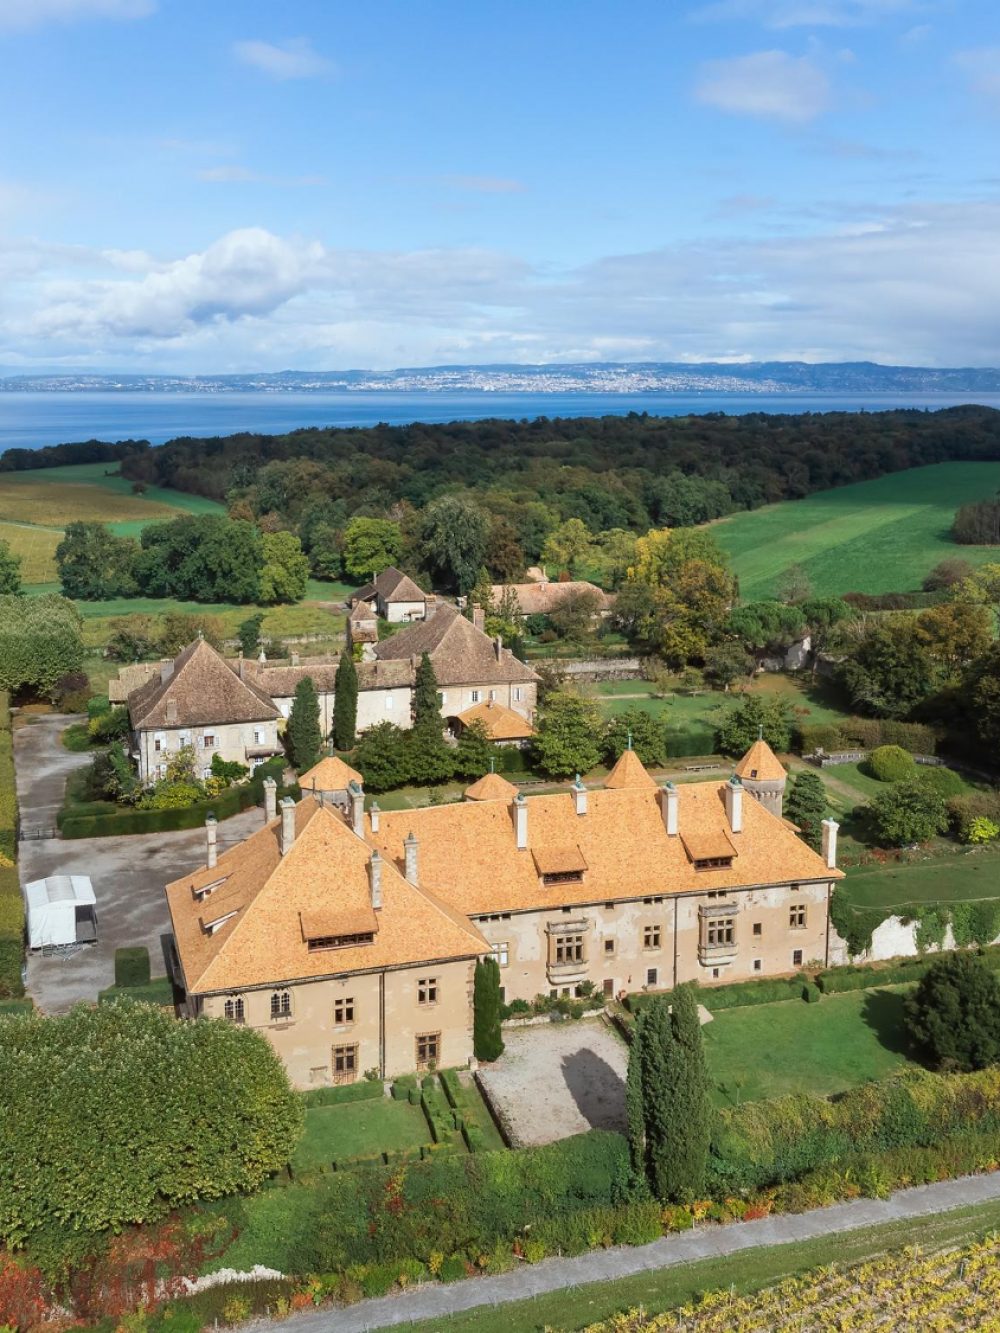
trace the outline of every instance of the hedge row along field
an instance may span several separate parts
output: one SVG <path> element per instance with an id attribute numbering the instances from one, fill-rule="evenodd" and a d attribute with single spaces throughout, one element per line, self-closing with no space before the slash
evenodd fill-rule
<path id="1" fill-rule="evenodd" d="M 584 1333 L 719 1333 L 815 1329 L 852 1329 L 856 1333 L 897 1328 L 951 1329 L 996 1327 L 995 1314 L 1000 1293 L 1000 1235 L 960 1249 L 925 1256 L 915 1247 L 852 1267 L 824 1268 L 800 1278 L 792 1278 L 748 1297 L 734 1297 L 730 1291 L 708 1291 L 698 1300 L 670 1312 L 649 1316 L 638 1308 L 587 1327 Z"/>
<path id="2" fill-rule="evenodd" d="M 23 901 L 16 862 L 17 844 L 17 808 L 9 695 L 0 691 L 0 1000 L 18 999 L 24 994 L 22 980 L 24 925 Z"/>

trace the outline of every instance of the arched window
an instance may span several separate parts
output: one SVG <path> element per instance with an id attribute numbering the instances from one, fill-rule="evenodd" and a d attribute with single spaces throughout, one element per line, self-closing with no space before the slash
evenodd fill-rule
<path id="1" fill-rule="evenodd" d="M 289 1018 L 292 1012 L 291 996 L 289 990 L 280 990 L 272 993 L 270 1005 L 270 1018 L 274 1020 Z"/>
<path id="2" fill-rule="evenodd" d="M 224 1007 L 224 1015 L 226 1019 L 238 1024 L 244 1023 L 245 1019 L 245 1009 L 244 998 L 241 996 L 231 996 L 225 1000 Z"/>

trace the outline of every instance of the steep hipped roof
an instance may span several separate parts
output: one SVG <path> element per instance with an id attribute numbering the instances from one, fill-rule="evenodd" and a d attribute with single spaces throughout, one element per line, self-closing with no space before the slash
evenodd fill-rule
<path id="1" fill-rule="evenodd" d="M 466 726 L 476 722 L 482 723 L 490 739 L 496 741 L 527 739 L 534 735 L 534 728 L 517 712 L 495 701 L 489 701 L 475 705 L 458 715 L 458 720 Z"/>
<path id="2" fill-rule="evenodd" d="M 382 661 L 420 658 L 425 651 L 430 656 L 439 686 L 473 683 L 506 682 L 536 682 L 538 678 L 533 670 L 521 662 L 507 649 L 501 647 L 498 652 L 494 642 L 449 604 L 441 602 L 425 621 L 418 622 L 378 644 L 374 650 L 376 659 Z"/>
<path id="3" fill-rule="evenodd" d="M 656 784 L 633 749 L 625 749 L 603 782 L 606 789 L 639 788 L 656 788 Z"/>
<path id="4" fill-rule="evenodd" d="M 461 912 L 476 915 L 669 894 L 805 881 L 828 881 L 843 878 L 756 800 L 743 801 L 743 832 L 731 834 L 724 805 L 724 784 L 715 781 L 680 785 L 677 789 L 679 829 L 694 846 L 730 844 L 736 851 L 731 866 L 697 871 L 681 837 L 666 834 L 659 791 L 642 786 L 589 791 L 585 814 L 578 814 L 571 791 L 526 798 L 527 849 L 517 850 L 511 804 L 497 799 L 381 814 L 378 833 L 368 835 L 387 859 L 403 865 L 403 840 L 412 829 L 418 840 L 421 883 Z M 576 846 L 587 868 L 580 882 L 564 882 L 550 888 L 541 886 L 535 853 Z"/>
<path id="5" fill-rule="evenodd" d="M 409 884 L 391 863 L 382 865 L 382 907 L 375 913 L 377 926 L 372 943 L 310 950 L 304 932 L 314 929 L 335 934 L 355 934 L 345 926 L 370 924 L 372 916 L 369 864 L 372 849 L 352 832 L 339 814 L 310 797 L 295 806 L 295 841 L 283 858 L 280 852 L 280 816 L 245 841 L 220 855 L 214 869 L 203 868 L 167 886 L 166 894 L 187 989 L 194 994 L 225 991 L 386 967 L 395 967 L 453 958 L 470 958 L 487 951 L 488 945 L 474 926 L 424 888 Z M 222 880 L 221 885 L 199 902 L 194 891 Z"/>
<path id="6" fill-rule="evenodd" d="M 777 781 L 786 779 L 786 771 L 766 741 L 760 739 L 755 741 L 736 766 L 735 774 L 742 779 L 765 781 Z"/>
<path id="7" fill-rule="evenodd" d="M 517 793 L 517 788 L 511 783 L 495 772 L 491 772 L 478 780 L 465 790 L 464 795 L 467 800 L 475 801 L 502 800 L 509 803 Z"/>
<path id="8" fill-rule="evenodd" d="M 128 696 L 160 673 L 161 668 L 169 663 L 170 659 L 161 659 L 160 661 L 128 664 L 120 667 L 117 676 L 108 682 L 108 699 L 111 704 L 126 704 Z"/>
<path id="9" fill-rule="evenodd" d="M 374 581 L 365 585 L 354 593 L 352 601 L 356 602 L 360 600 L 369 601 L 377 595 L 386 603 L 410 602 L 426 602 L 426 595 L 411 578 L 395 567 L 389 566 L 378 574 Z"/>
<path id="10" fill-rule="evenodd" d="M 581 593 L 594 594 L 595 613 L 605 611 L 615 600 L 594 584 L 586 581 L 568 581 L 564 582 L 532 582 L 508 585 L 494 585 L 491 590 L 495 602 L 499 602 L 506 588 L 513 589 L 522 615 L 548 614 Z"/>
<path id="11" fill-rule="evenodd" d="M 138 730 L 167 726 L 172 728 L 275 720 L 280 716 L 279 711 L 265 692 L 248 680 L 243 680 L 207 642 L 199 638 L 186 648 L 152 680 L 129 696 L 128 705 L 133 727 Z"/>
<path id="12" fill-rule="evenodd" d="M 376 614 L 370 603 L 362 599 L 356 601 L 349 614 L 349 620 L 353 622 L 362 622 L 376 619 Z"/>
<path id="13" fill-rule="evenodd" d="M 326 756 L 299 777 L 299 785 L 303 792 L 317 791 L 321 792 L 345 790 L 352 781 L 361 784 L 363 780 L 362 775 L 337 756 Z"/>

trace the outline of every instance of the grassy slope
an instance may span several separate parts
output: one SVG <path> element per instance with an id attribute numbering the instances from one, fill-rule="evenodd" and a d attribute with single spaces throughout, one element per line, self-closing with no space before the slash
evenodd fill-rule
<path id="1" fill-rule="evenodd" d="M 738 515 L 713 526 L 714 535 L 731 558 L 744 598 L 752 600 L 772 596 L 777 580 L 790 565 L 802 564 L 817 595 L 837 595 L 852 591 L 872 593 L 918 589 L 923 577 L 940 559 L 958 555 L 975 564 L 1000 559 L 1000 547 L 960 547 L 951 541 L 949 531 L 954 512 L 961 504 L 993 495 L 1000 487 L 1000 463 L 949 463 L 914 469 Z"/>
<path id="2" fill-rule="evenodd" d="M 1000 1202 L 996 1201 L 922 1218 L 885 1224 L 777 1246 L 748 1249 L 723 1258 L 712 1258 L 647 1272 L 615 1282 L 598 1283 L 561 1290 L 519 1302 L 484 1307 L 461 1314 L 405 1325 L 415 1333 L 538 1333 L 544 1329 L 574 1331 L 626 1309 L 642 1306 L 650 1315 L 679 1307 L 706 1291 L 730 1288 L 737 1294 L 750 1294 L 785 1279 L 833 1263 L 857 1263 L 915 1243 L 927 1253 L 978 1240 L 1000 1227 Z"/>
<path id="3" fill-rule="evenodd" d="M 836 891 L 857 907 L 895 908 L 1000 897 L 1000 849 L 994 845 L 981 848 L 961 848 L 914 864 L 888 864 L 884 866 L 849 869 L 845 880 Z"/>
<path id="4" fill-rule="evenodd" d="M 703 1029 L 709 1072 L 715 1087 L 715 1102 L 721 1106 L 803 1092 L 826 1097 L 873 1078 L 882 1078 L 906 1060 L 906 1044 L 902 1021 L 902 996 L 893 988 L 826 996 L 816 1004 L 791 1001 L 719 1011 Z"/>
<path id="5" fill-rule="evenodd" d="M 6 542 L 12 552 L 21 557 L 21 582 L 26 585 L 41 584 L 53 576 L 55 569 L 55 551 L 61 539 L 61 531 L 44 528 L 22 523 L 0 521 L 0 540 Z"/>

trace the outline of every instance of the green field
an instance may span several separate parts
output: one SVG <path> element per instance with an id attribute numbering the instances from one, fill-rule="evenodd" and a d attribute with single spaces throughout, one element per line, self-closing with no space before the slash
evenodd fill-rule
<path id="1" fill-rule="evenodd" d="M 896 987 L 824 996 L 817 1004 L 791 1001 L 721 1010 L 703 1028 L 706 1056 L 716 1104 L 724 1106 L 801 1092 L 827 1097 L 873 1078 L 881 1078 L 906 1061 L 901 992 Z"/>
<path id="2" fill-rule="evenodd" d="M 993 496 L 1000 488 L 1000 463 L 949 463 L 908 470 L 734 516 L 713 526 L 714 535 L 731 559 L 743 599 L 757 600 L 772 596 L 780 576 L 793 565 L 802 565 L 816 595 L 840 595 L 852 591 L 872 594 L 919 589 L 922 579 L 936 563 L 949 556 L 959 556 L 975 564 L 1000 560 L 1000 548 L 958 546 L 949 537 L 954 512 L 961 504 Z"/>
<path id="3" fill-rule="evenodd" d="M 419 1105 L 413 1107 L 409 1102 L 383 1098 L 343 1104 L 307 1108 L 304 1132 L 292 1158 L 292 1168 L 299 1171 L 327 1167 L 333 1162 L 380 1152 L 416 1148 L 430 1141 L 430 1133 L 426 1119 Z"/>

